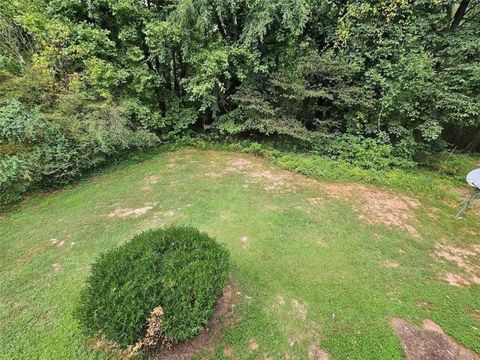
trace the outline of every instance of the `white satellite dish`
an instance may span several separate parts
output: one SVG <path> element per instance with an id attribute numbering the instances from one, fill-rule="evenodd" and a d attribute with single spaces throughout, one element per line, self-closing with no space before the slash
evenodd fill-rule
<path id="1" fill-rule="evenodd" d="M 469 185 L 478 189 L 480 189 L 480 168 L 478 168 L 468 173 L 466 180 Z"/>
<path id="2" fill-rule="evenodd" d="M 480 195 L 480 168 L 470 171 L 466 178 L 466 180 L 468 184 L 469 185 L 475 189 L 469 198 L 463 205 L 460 209 L 456 216 L 456 219 L 461 219 L 467 210 L 470 205 L 475 199 L 477 197 Z"/>

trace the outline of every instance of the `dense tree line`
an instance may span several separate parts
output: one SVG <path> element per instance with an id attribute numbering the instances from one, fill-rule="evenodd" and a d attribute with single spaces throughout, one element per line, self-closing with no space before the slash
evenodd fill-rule
<path id="1" fill-rule="evenodd" d="M 126 149 L 147 147 L 200 131 L 215 135 L 248 136 L 257 135 L 290 137 L 306 143 L 315 151 L 333 156 L 348 153 L 351 146 L 385 154 L 391 165 L 414 159 L 418 154 L 436 152 L 448 146 L 470 151 L 480 151 L 480 5 L 478 0 L 396 0 L 390 1 L 308 0 L 3 0 L 0 13 L 0 195 L 14 197 L 32 184 L 61 184 Z"/>

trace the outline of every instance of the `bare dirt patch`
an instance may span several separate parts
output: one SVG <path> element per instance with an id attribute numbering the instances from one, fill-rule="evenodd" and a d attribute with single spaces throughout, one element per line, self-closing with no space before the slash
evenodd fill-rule
<path id="1" fill-rule="evenodd" d="M 269 165 L 265 160 L 251 155 L 245 155 L 241 156 L 237 154 L 235 155 L 229 155 L 226 160 L 226 166 L 223 170 L 219 170 L 216 166 L 216 162 L 211 161 L 210 165 L 204 174 L 204 176 L 216 179 L 221 178 L 236 173 L 242 173 L 246 178 L 246 182 L 243 186 L 248 189 L 251 184 L 257 184 L 263 187 L 265 191 L 270 192 L 280 192 L 278 193 L 290 192 L 296 188 L 303 185 L 310 185 L 316 183 L 316 180 Z"/>
<path id="2" fill-rule="evenodd" d="M 294 310 L 299 318 L 303 321 L 307 320 L 306 319 L 307 313 L 307 305 L 298 301 L 297 299 L 292 299 L 291 305 Z"/>
<path id="3" fill-rule="evenodd" d="M 255 351 L 258 350 L 259 346 L 257 342 L 254 339 L 250 339 L 248 343 L 248 347 L 251 351 Z"/>
<path id="4" fill-rule="evenodd" d="M 313 344 L 309 346 L 308 351 L 308 359 L 313 360 L 328 360 L 329 358 L 329 356 L 327 352 L 319 347 Z"/>
<path id="5" fill-rule="evenodd" d="M 457 343 L 443 332 L 442 328 L 430 320 L 424 320 L 422 327 L 415 326 L 399 318 L 392 318 L 391 324 L 400 340 L 407 360 L 478 360 L 480 359 L 475 353 L 470 350 L 465 348 Z"/>
<path id="6" fill-rule="evenodd" d="M 222 352 L 224 357 L 231 359 L 236 358 L 235 353 L 235 352 L 232 348 L 228 347 L 224 347 Z"/>
<path id="7" fill-rule="evenodd" d="M 467 286 L 471 284 L 480 284 L 480 264 L 477 262 L 480 255 L 480 244 L 475 244 L 468 248 L 463 248 L 445 244 L 437 244 L 433 252 L 433 256 L 455 264 L 459 270 L 460 274 L 456 274 L 449 272 L 444 273 L 440 276 L 442 280 L 446 281 L 450 284 L 458 287 Z"/>
<path id="8" fill-rule="evenodd" d="M 233 173 L 231 172 L 243 173 L 247 178 L 246 188 L 250 184 L 257 184 L 262 185 L 267 192 L 287 192 L 292 190 L 298 184 L 307 182 L 307 180 L 302 177 L 283 170 L 278 170 L 271 167 L 266 168 L 265 164 L 263 160 L 254 158 L 250 159 L 236 157 L 229 161 L 224 173 Z"/>
<path id="9" fill-rule="evenodd" d="M 459 287 L 463 287 L 471 285 L 470 284 L 470 282 L 461 276 L 460 275 L 448 272 L 444 272 L 439 278 L 442 280 L 448 283 L 453 286 Z"/>
<path id="10" fill-rule="evenodd" d="M 159 353 L 152 359 L 161 360 L 183 360 L 192 359 L 198 353 L 205 351 L 211 353 L 214 349 L 214 342 L 221 334 L 222 329 L 225 323 L 232 316 L 235 306 L 240 302 L 240 292 L 236 291 L 235 286 L 229 285 L 224 292 L 223 296 L 218 300 L 213 316 L 198 336 L 188 341 L 174 345 L 169 348 L 161 349 Z"/>
<path id="11" fill-rule="evenodd" d="M 400 196 L 386 191 L 363 185 L 355 184 L 325 183 L 322 186 L 329 196 L 336 198 L 343 198 L 353 203 L 352 207 L 358 214 L 358 218 L 373 224 L 383 224 L 392 227 L 396 227 L 405 230 L 412 236 L 419 238 L 421 237 L 415 226 L 418 222 L 412 210 L 420 206 L 420 202 L 413 198 L 406 196 Z"/>
<path id="12" fill-rule="evenodd" d="M 143 215 L 153 209 L 153 206 L 147 206 L 143 207 L 134 209 L 130 208 L 119 208 L 115 210 L 107 215 L 109 217 L 125 218 L 132 217 L 138 217 Z"/>
<path id="13" fill-rule="evenodd" d="M 382 266 L 388 268 L 397 268 L 401 265 L 400 264 L 398 261 L 389 259 L 382 262 Z"/>

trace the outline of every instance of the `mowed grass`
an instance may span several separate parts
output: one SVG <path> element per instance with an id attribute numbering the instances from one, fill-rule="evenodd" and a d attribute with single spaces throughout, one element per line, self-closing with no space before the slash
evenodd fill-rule
<path id="1" fill-rule="evenodd" d="M 393 316 L 417 323 L 429 318 L 460 343 L 480 354 L 480 286 L 454 287 L 438 278 L 443 271 L 458 272 L 456 265 L 432 256 L 436 243 L 443 242 L 464 248 L 480 243 L 479 219 L 470 213 L 464 221 L 454 221 L 454 207 L 420 197 L 421 205 L 411 210 L 418 237 L 413 236 L 403 228 L 365 221 L 349 196 L 328 193 L 322 183 L 281 170 L 258 158 L 235 153 L 186 149 L 175 152 L 158 154 L 145 161 L 88 179 L 71 188 L 30 199 L 0 218 L 0 359 L 106 359 L 109 354 L 97 350 L 82 335 L 74 318 L 73 311 L 91 263 L 102 252 L 130 239 L 134 234 L 150 228 L 176 223 L 192 225 L 214 236 L 229 249 L 233 266 L 232 277 L 241 299 L 232 320 L 216 343 L 216 351 L 207 356 L 214 358 L 235 357 L 239 359 L 287 358 L 306 359 L 313 345 L 323 349 L 334 359 L 398 359 L 403 357 L 401 346 L 389 322 Z M 124 215 L 132 209 L 139 209 L 138 216 Z M 383 266 L 388 261 L 397 263 L 398 267 Z"/>

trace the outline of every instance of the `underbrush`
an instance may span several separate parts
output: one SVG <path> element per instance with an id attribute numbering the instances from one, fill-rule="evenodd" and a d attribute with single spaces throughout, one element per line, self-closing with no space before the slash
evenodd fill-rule
<path id="1" fill-rule="evenodd" d="M 249 139 L 239 139 L 234 137 L 222 138 L 210 135 L 197 134 L 193 136 L 187 135 L 161 146 L 143 150 L 133 149 L 118 152 L 106 162 L 105 157 L 100 165 L 82 170 L 82 173 L 71 178 L 69 182 L 75 181 L 149 159 L 162 152 L 171 151 L 188 146 L 204 149 L 214 149 L 236 151 L 258 155 L 285 169 L 311 176 L 318 179 L 336 181 L 361 182 L 435 198 L 456 197 L 452 192 L 446 193 L 445 189 L 465 185 L 465 176 L 471 170 L 480 166 L 480 156 L 445 151 L 434 154 L 424 154 L 413 161 L 413 153 L 401 148 L 379 143 L 373 140 L 342 136 L 335 141 L 328 139 L 322 144 L 320 140 L 315 146 L 310 142 L 303 142 L 284 137 Z M 14 156 L 6 156 L 0 166 L 6 169 L 0 178 L 0 206 L 18 201 L 27 192 L 36 192 L 51 189 L 52 185 L 46 184 L 32 187 L 31 172 L 23 160 Z M 66 182 L 59 185 L 64 186 Z"/>

